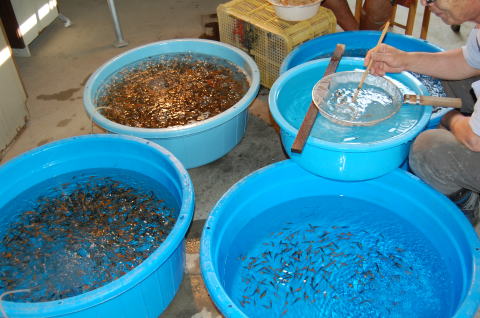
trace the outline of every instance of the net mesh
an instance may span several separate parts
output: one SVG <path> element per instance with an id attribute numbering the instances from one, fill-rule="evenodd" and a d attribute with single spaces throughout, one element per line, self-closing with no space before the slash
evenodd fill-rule
<path id="1" fill-rule="evenodd" d="M 368 75 L 362 87 L 359 91 L 356 99 L 352 100 L 363 73 L 362 71 L 337 72 L 321 79 L 314 87 L 312 91 L 312 99 L 322 115 L 331 121 L 346 126 L 372 126 L 393 116 L 400 108 L 402 104 L 402 94 L 395 84 L 386 78 Z"/>

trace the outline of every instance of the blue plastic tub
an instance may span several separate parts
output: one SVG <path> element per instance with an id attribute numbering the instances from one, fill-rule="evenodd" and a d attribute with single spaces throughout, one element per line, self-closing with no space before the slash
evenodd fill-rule
<path id="1" fill-rule="evenodd" d="M 51 143 L 22 154 L 0 167 L 0 211 L 10 201 L 37 184 L 63 174 L 80 172 L 87 169 L 105 169 L 116 168 L 136 172 L 154 179 L 164 186 L 170 193 L 180 208 L 176 223 L 165 241 L 143 262 L 125 275 L 99 288 L 77 296 L 55 301 L 32 303 L 23 303 L 3 301 L 2 305 L 9 317 L 148 317 L 157 318 L 164 310 L 175 296 L 183 277 L 185 260 L 184 237 L 193 217 L 194 201 L 193 186 L 187 172 L 178 160 L 169 152 L 157 144 L 135 137 L 107 134 L 103 135 L 91 135 L 69 138 Z M 0 222 L 6 223 L 14 216 L 1 213 Z"/>
<path id="2" fill-rule="evenodd" d="M 307 170 L 317 175 L 339 180 L 363 180 L 378 177 L 400 166 L 407 158 L 411 142 L 424 128 L 428 123 L 431 112 L 431 106 L 402 106 L 400 111 L 390 118 L 375 125 L 366 127 L 348 127 L 338 125 L 319 115 L 316 120 L 309 137 L 301 154 L 291 152 L 291 147 L 311 101 L 311 91 L 316 82 L 320 79 L 328 64 L 329 60 L 324 58 L 299 65 L 282 74 L 276 81 L 270 90 L 269 101 L 270 112 L 280 128 L 280 133 L 283 146 L 290 158 Z M 397 81 L 397 85 L 410 89 L 410 93 L 422 94 L 427 91 L 420 82 L 409 73 L 400 73 L 391 75 L 392 80 Z M 363 59 L 357 58 L 343 58 L 340 63 L 337 72 L 359 69 L 363 69 Z M 411 126 L 401 128 L 405 119 L 412 120 Z M 353 141 L 343 141 L 351 138 Z"/>
<path id="3" fill-rule="evenodd" d="M 156 42 L 130 50 L 112 59 L 99 68 L 89 79 L 85 87 L 83 99 L 85 109 L 95 123 L 110 132 L 135 136 L 147 139 L 159 144 L 173 153 L 183 164 L 187 169 L 200 166 L 216 160 L 226 154 L 238 144 L 245 134 L 248 116 L 248 106 L 252 103 L 258 92 L 260 84 L 259 70 L 252 58 L 242 51 L 230 45 L 215 41 L 192 39 L 180 39 Z M 190 53 L 188 52 L 205 54 L 229 60 L 243 70 L 250 82 L 250 88 L 240 101 L 229 109 L 218 115 L 197 123 L 182 126 L 156 129 L 131 127 L 119 124 L 109 120 L 99 113 L 96 109 L 95 101 L 100 90 L 110 76 L 127 65 L 157 55 L 169 53 Z"/>
<path id="4" fill-rule="evenodd" d="M 303 170 L 290 159 L 263 168 L 242 179 L 226 192 L 213 209 L 207 220 L 201 239 L 200 262 L 202 275 L 213 301 L 225 316 L 230 318 L 247 317 L 247 309 L 253 310 L 257 317 L 279 317 L 283 312 L 286 317 L 331 316 L 373 317 L 384 308 L 364 308 L 368 301 L 363 301 L 347 315 L 342 315 L 335 303 L 346 298 L 348 307 L 355 297 L 341 296 L 336 299 L 330 294 L 316 296 L 316 302 L 303 293 L 314 281 L 316 285 L 321 278 L 322 272 L 318 270 L 304 270 L 309 276 L 301 290 L 288 290 L 288 283 L 278 278 L 287 275 L 271 263 L 279 258 L 277 245 L 272 242 L 285 231 L 285 223 L 289 227 L 308 219 L 308 229 L 296 235 L 311 235 L 307 232 L 323 233 L 314 239 L 325 237 L 325 229 L 331 232 L 336 228 L 343 235 L 351 235 L 351 242 L 362 232 L 371 233 L 374 227 L 381 233 L 392 233 L 402 240 L 418 234 L 418 239 L 407 246 L 405 251 L 395 248 L 402 253 L 406 253 L 425 243 L 430 247 L 424 253 L 437 252 L 451 287 L 434 291 L 448 293 L 436 301 L 441 313 L 418 312 L 416 306 L 422 306 L 434 297 L 415 289 L 396 306 L 403 306 L 408 315 L 415 314 L 425 317 L 473 317 L 480 303 L 480 241 L 469 222 L 452 202 L 414 176 L 400 169 L 376 179 L 358 182 L 344 182 L 318 177 Z M 269 265 L 273 266 L 278 285 L 267 279 L 259 281 L 237 281 L 238 272 L 249 266 L 251 275 L 265 275 Z M 275 294 L 271 296 L 273 285 L 277 285 L 277 292 L 282 293 L 282 283 L 287 286 L 287 302 L 282 298 L 279 302 L 282 308 L 270 307 L 267 299 L 275 299 Z M 328 265 L 333 277 L 341 279 L 354 273 L 341 271 L 352 264 L 340 264 L 336 267 Z M 292 248 L 281 252 L 289 253 L 284 266 L 294 266 L 294 258 L 307 253 L 308 249 L 297 251 Z M 388 298 L 405 287 L 401 281 L 386 289 L 378 296 Z M 402 275 L 410 275 L 418 268 L 396 263 L 392 267 L 401 271 Z M 245 253 L 259 247 L 267 251 L 255 260 Z M 434 260 L 420 252 L 420 257 L 413 259 L 411 263 L 424 260 L 428 267 Z M 323 261 L 319 252 L 309 266 L 317 268 Z M 359 261 L 351 250 L 343 250 L 344 254 Z M 367 245 L 357 243 L 356 251 L 367 250 Z M 406 317 L 393 310 L 391 314 L 382 316 Z M 417 273 L 413 281 L 426 279 L 423 275 Z M 384 243 L 382 239 L 374 243 L 379 250 Z M 342 288 L 343 293 L 353 290 L 345 284 Z M 317 312 L 304 312 L 302 316 L 298 311 L 308 311 L 317 306 Z M 292 297 L 288 292 L 300 294 L 300 299 Z M 377 276 L 385 271 L 372 268 Z M 319 220 L 323 220 L 325 227 L 317 226 Z M 244 286 L 251 289 L 243 294 Z M 288 243 L 289 237 L 279 244 Z M 361 210 L 358 205 L 365 207 L 367 211 Z M 355 224 L 364 224 L 360 228 Z"/>
<path id="5" fill-rule="evenodd" d="M 342 43 L 346 45 L 346 50 L 343 56 L 352 57 L 364 57 L 367 50 L 373 48 L 377 43 L 381 32 L 377 31 L 350 31 L 346 32 L 341 32 L 324 35 L 308 41 L 297 47 L 288 54 L 284 60 L 280 68 L 280 74 L 281 74 L 294 67 L 301 64 L 321 57 L 333 52 L 337 43 Z M 405 51 L 438 52 L 443 51 L 443 49 L 425 40 L 406 35 L 393 33 L 387 33 L 383 42 Z M 435 108 L 432 114 L 429 122 L 426 128 L 428 129 L 437 127 L 440 122 L 442 116 L 448 112 L 451 108 Z M 434 95 L 434 92 L 429 92 L 428 95 Z"/>

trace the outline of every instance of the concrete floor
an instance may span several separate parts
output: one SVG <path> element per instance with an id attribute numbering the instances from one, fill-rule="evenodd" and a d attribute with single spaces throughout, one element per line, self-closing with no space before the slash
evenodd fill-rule
<path id="1" fill-rule="evenodd" d="M 29 120 L 25 129 L 4 154 L 2 163 L 28 150 L 49 142 L 67 137 L 92 133 L 92 125 L 83 108 L 82 101 L 83 88 L 87 79 L 98 67 L 118 54 L 138 46 L 156 41 L 177 38 L 197 38 L 204 32 L 202 16 L 214 13 L 221 0 L 147 0 L 139 1 L 117 0 L 116 4 L 125 38 L 129 43 L 128 47 L 116 48 L 111 45 L 115 40 L 111 17 L 105 0 L 69 0 L 59 2 L 59 10 L 74 23 L 66 29 L 59 18 L 45 29 L 30 45 L 32 57 L 15 59 L 28 95 Z M 270 118 L 266 101 L 268 90 L 263 88 L 250 110 L 251 117 L 245 138 L 234 150 L 224 157 L 206 166 L 189 170 L 195 187 L 196 195 L 195 221 L 187 237 L 187 257 L 186 276 L 177 296 L 162 317 L 183 317 L 210 318 L 220 316 L 208 296 L 200 276 L 198 264 L 198 243 L 203 223 L 213 205 L 230 186 L 249 173 L 271 163 L 286 159 L 278 135 Z M 470 23 L 463 24 L 459 33 L 452 32 L 449 26 L 443 24 L 436 16 L 432 16 L 427 40 L 446 49 L 462 46 L 474 24 Z M 417 11 L 417 19 L 414 35 L 419 35 L 423 6 Z M 93 126 L 93 133 L 104 133 L 99 127 Z M 405 18 L 406 11 L 399 7 L 399 14 Z M 398 28 L 393 32 L 402 32 Z"/>

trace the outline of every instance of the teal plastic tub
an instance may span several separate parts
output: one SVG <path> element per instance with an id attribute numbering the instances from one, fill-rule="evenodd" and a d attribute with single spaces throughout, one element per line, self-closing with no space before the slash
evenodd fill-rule
<path id="1" fill-rule="evenodd" d="M 202 233 L 200 255 L 201 273 L 213 301 L 225 317 L 408 317 L 473 317 L 480 304 L 480 242 L 473 228 L 461 212 L 450 200 L 407 172 L 397 169 L 379 178 L 357 182 L 347 182 L 318 177 L 302 169 L 290 159 L 260 169 L 233 185 L 216 204 L 208 218 Z M 305 224 L 304 230 L 298 230 L 297 224 Z M 420 270 L 420 263 L 426 271 Z"/>
<path id="2" fill-rule="evenodd" d="M 381 176 L 400 166 L 407 158 L 411 142 L 425 127 L 431 115 L 432 107 L 428 106 L 403 106 L 395 115 L 373 126 L 357 127 L 348 127 L 333 123 L 322 116 L 318 115 L 301 154 L 291 152 L 291 148 L 311 101 L 312 89 L 317 81 L 321 78 L 330 60 L 325 58 L 304 63 L 293 68 L 282 74 L 275 82 L 270 91 L 269 98 L 269 105 L 272 116 L 280 128 L 280 133 L 283 146 L 289 157 L 303 168 L 314 174 L 332 179 L 353 181 L 364 180 Z M 390 78 L 395 82 L 404 93 L 425 94 L 426 89 L 413 75 L 404 72 L 397 74 L 392 74 Z M 337 68 L 337 72 L 363 69 L 363 59 L 357 58 L 343 58 Z"/>
<path id="3" fill-rule="evenodd" d="M 194 189 L 188 174 L 180 162 L 169 152 L 155 143 L 135 137 L 109 134 L 91 135 L 70 138 L 50 143 L 25 153 L 0 166 L 0 210 L 0 224 L 8 223 L 15 215 L 6 215 L 4 207 L 17 196 L 38 184 L 64 174 L 77 173 L 91 169 L 122 169 L 143 175 L 153 179 L 166 188 L 179 208 L 177 220 L 172 230 L 163 243 L 135 268 L 119 278 L 101 287 L 80 295 L 55 301 L 26 303 L 3 301 L 2 305 L 8 317 L 79 317 L 83 318 L 96 317 L 146 317 L 157 318 L 166 308 L 174 297 L 183 278 L 185 260 L 184 237 L 193 217 L 194 201 Z"/>
<path id="4" fill-rule="evenodd" d="M 281 74 L 294 67 L 312 60 L 324 57 L 334 51 L 337 43 L 342 43 L 346 45 L 346 49 L 343 56 L 350 57 L 364 57 L 368 50 L 375 47 L 381 34 L 379 31 L 349 31 L 345 32 L 332 33 L 315 38 L 304 43 L 292 50 L 285 58 L 280 68 L 280 74 Z M 388 32 L 383 42 L 402 50 L 410 52 L 416 51 L 425 52 L 442 52 L 442 48 L 425 40 L 406 35 Z M 431 115 L 430 120 L 425 129 L 437 128 L 442 118 L 451 108 L 434 108 L 434 110 Z M 432 85 L 428 94 L 436 95 L 439 92 L 443 93 L 443 88 L 435 87 Z"/>
<path id="5" fill-rule="evenodd" d="M 95 71 L 86 83 L 83 98 L 85 110 L 95 123 L 109 132 L 134 136 L 150 140 L 168 149 L 180 160 L 187 169 L 200 166 L 216 160 L 226 154 L 238 144 L 245 134 L 248 118 L 248 107 L 254 100 L 258 92 L 260 84 L 259 70 L 253 59 L 246 53 L 230 45 L 215 41 L 195 39 L 177 39 L 153 43 L 130 50 L 112 59 Z M 108 79 L 123 67 L 150 57 L 168 53 L 199 53 L 226 59 L 239 67 L 246 75 L 249 81 L 250 87 L 244 96 L 232 107 L 218 115 L 199 122 L 178 127 L 161 128 L 157 129 L 131 127 L 119 124 L 109 120 L 96 110 L 95 101 L 102 87 Z"/>

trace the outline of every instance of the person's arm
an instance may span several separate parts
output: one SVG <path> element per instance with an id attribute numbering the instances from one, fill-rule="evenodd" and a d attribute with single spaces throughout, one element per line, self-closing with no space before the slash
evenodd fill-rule
<path id="1" fill-rule="evenodd" d="M 459 141 L 472 151 L 476 152 L 480 152 L 480 136 L 476 134 L 472 129 L 469 122 L 472 117 L 466 116 L 455 110 L 453 110 L 444 115 L 441 121 L 442 126 L 450 130 Z"/>
<path id="2" fill-rule="evenodd" d="M 388 72 L 392 72 L 411 71 L 442 79 L 455 80 L 463 79 L 478 75 L 480 75 L 480 70 L 472 67 L 466 62 L 461 48 L 440 52 L 433 53 L 421 52 L 406 52 L 385 44 L 381 44 L 377 49 L 373 49 L 368 52 L 364 62 L 366 66 L 373 58 L 373 63 L 369 73 L 381 76 Z"/>

